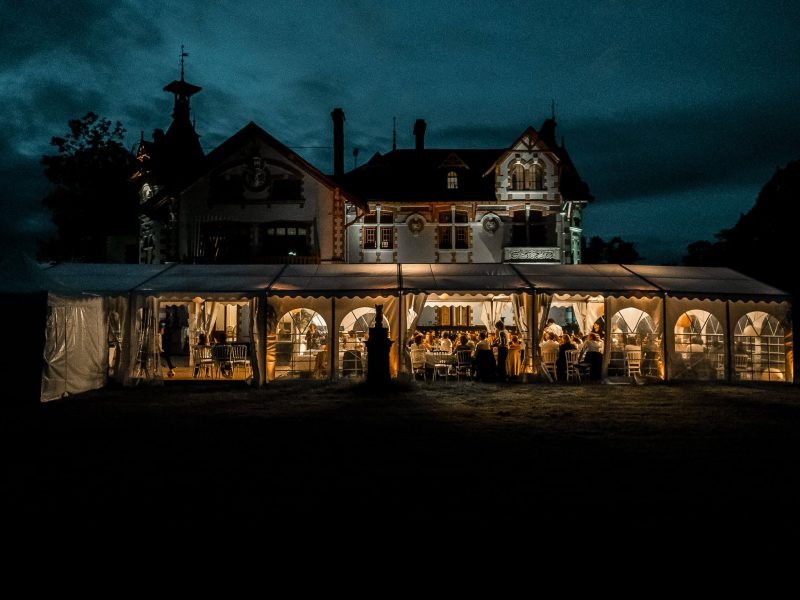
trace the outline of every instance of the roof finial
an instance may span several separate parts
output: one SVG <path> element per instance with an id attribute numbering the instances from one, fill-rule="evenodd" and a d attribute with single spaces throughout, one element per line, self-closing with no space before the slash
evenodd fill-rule
<path id="1" fill-rule="evenodd" d="M 181 48 L 181 53 L 180 57 L 181 67 L 181 79 L 183 82 L 184 78 L 184 58 L 189 56 L 189 54 L 184 51 L 184 46 L 182 43 Z"/>
<path id="2" fill-rule="evenodd" d="M 393 117 L 393 140 L 392 151 L 396 150 L 396 117 Z"/>
<path id="3" fill-rule="evenodd" d="M 555 103 L 554 99 L 551 99 L 551 106 L 552 120 L 555 121 Z"/>

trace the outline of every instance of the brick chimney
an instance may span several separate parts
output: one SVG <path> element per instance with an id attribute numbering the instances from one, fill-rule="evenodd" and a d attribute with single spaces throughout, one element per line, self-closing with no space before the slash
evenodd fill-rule
<path id="1" fill-rule="evenodd" d="M 335 108 L 331 114 L 333 122 L 333 177 L 341 177 L 344 173 L 344 126 L 345 116 L 342 108 Z"/>
<path id="2" fill-rule="evenodd" d="M 417 119 L 414 125 L 413 134 L 416 138 L 416 150 L 420 151 L 424 150 L 424 139 L 426 127 L 426 122 L 422 119 Z"/>

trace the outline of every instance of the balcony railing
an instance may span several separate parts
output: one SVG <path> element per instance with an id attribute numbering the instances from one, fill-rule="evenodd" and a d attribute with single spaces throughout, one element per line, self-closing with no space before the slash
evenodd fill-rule
<path id="1" fill-rule="evenodd" d="M 503 247 L 503 262 L 510 263 L 519 262 L 556 263 L 561 263 L 561 251 L 559 247 Z"/>

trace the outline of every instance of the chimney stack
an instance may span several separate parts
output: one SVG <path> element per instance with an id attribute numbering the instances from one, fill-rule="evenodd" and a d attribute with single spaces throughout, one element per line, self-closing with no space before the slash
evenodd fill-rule
<path id="1" fill-rule="evenodd" d="M 424 150 L 424 139 L 426 127 L 426 122 L 422 119 L 417 119 L 414 125 L 413 134 L 416 138 L 416 150 L 420 151 Z"/>
<path id="2" fill-rule="evenodd" d="M 333 121 L 333 173 L 334 177 L 341 177 L 344 173 L 344 124 L 345 116 L 342 108 L 335 108 L 331 114 Z"/>

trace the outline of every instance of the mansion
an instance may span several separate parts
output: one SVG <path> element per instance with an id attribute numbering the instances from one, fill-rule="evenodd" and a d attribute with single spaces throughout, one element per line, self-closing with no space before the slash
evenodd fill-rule
<path id="1" fill-rule="evenodd" d="M 506 148 L 490 149 L 425 148 L 426 122 L 419 118 L 414 125 L 415 148 L 376 153 L 367 163 L 346 173 L 344 169 L 344 111 L 338 107 L 332 111 L 334 173 L 325 174 L 252 122 L 206 155 L 190 117 L 190 98 L 202 89 L 185 81 L 183 74 L 163 89 L 175 96 L 171 124 L 167 131 L 156 130 L 151 141 L 141 140 L 137 155 L 139 169 L 134 178 L 140 191 L 139 262 L 150 264 L 173 262 L 234 264 L 309 263 L 535 263 L 576 264 L 581 262 L 582 212 L 593 198 L 563 146 L 557 142 L 555 116 L 545 119 L 538 131 L 530 126 Z"/>

